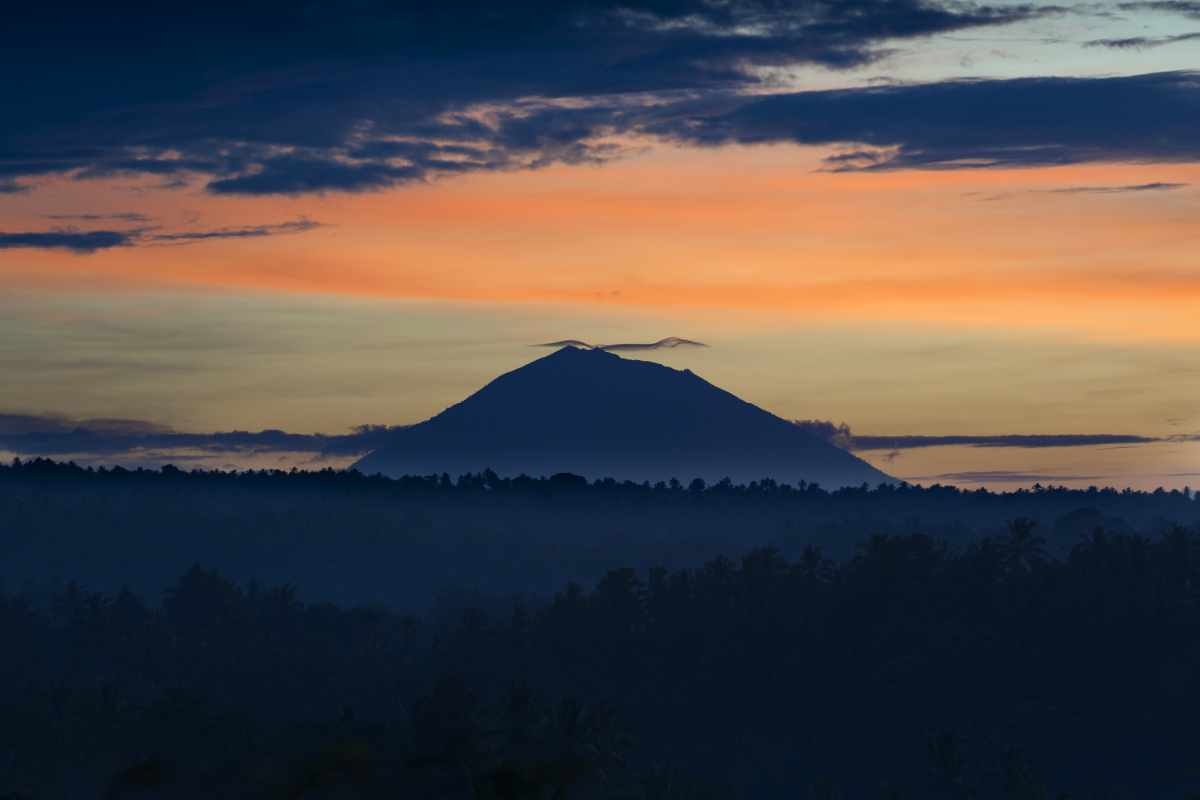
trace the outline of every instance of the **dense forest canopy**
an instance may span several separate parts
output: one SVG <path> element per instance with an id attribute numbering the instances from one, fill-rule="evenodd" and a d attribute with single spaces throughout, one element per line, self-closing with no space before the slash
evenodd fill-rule
<path id="1" fill-rule="evenodd" d="M 15 797 L 446 797 L 718 800 L 779 798 L 1090 798 L 1182 798 L 1200 785 L 1200 567 L 1200 526 L 1192 493 L 1039 488 L 1003 494 L 905 486 L 837 490 L 771 483 L 635 485 L 565 476 L 505 480 L 489 473 L 392 480 L 337 471 L 242 473 L 96 469 L 36 460 L 0 468 L 4 585 L 0 602 L 0 790 Z"/>
<path id="2" fill-rule="evenodd" d="M 0 467 L 0 516 L 15 533 L 0 540 L 0 582 L 28 593 L 45 606 L 53 579 L 74 579 L 113 595 L 126 587 L 150 598 L 196 562 L 217 567 L 240 584 L 250 579 L 300 586 L 300 600 L 419 609 L 455 588 L 488 592 L 527 591 L 548 596 L 569 580 L 588 586 L 610 569 L 627 565 L 641 571 L 658 564 L 695 568 L 716 555 L 738 560 L 752 548 L 770 544 L 794 560 L 811 544 L 836 560 L 852 557 L 854 544 L 872 534 L 924 533 L 960 554 L 973 542 L 1005 533 L 1005 521 L 1019 516 L 1037 520 L 1051 554 L 1061 557 L 1095 527 L 1153 538 L 1176 522 L 1187 525 L 1200 521 L 1200 504 L 1191 491 L 1076 490 L 1042 486 L 1002 493 L 904 485 L 825 490 L 805 483 L 706 484 L 686 477 L 654 485 L 570 476 L 500 478 L 491 472 L 392 479 L 337 470 L 240 472 L 86 468 L 40 459 Z"/>

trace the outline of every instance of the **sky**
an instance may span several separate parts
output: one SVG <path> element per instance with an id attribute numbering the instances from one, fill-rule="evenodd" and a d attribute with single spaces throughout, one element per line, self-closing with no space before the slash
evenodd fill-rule
<path id="1" fill-rule="evenodd" d="M 445 3 L 221 2 L 199 4 L 24 4 L 0 30 L 0 373 L 0 458 L 44 456 L 90 464 L 239 468 L 343 467 L 378 444 L 392 426 L 416 424 L 546 351 L 531 346 L 570 338 L 600 345 L 681 337 L 709 345 L 622 352 L 691 371 L 776 415 L 805 423 L 898 479 L 1000 489 L 1041 484 L 1180 488 L 1200 483 L 1200 315 L 1200 1 L 1108 2 L 1063 5 L 875 0 Z"/>

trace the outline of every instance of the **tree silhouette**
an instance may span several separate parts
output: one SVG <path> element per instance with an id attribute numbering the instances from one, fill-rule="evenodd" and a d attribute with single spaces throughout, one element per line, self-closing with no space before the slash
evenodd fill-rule
<path id="1" fill-rule="evenodd" d="M 509 682 L 501 695 L 496 711 L 484 711 L 485 720 L 490 724 L 487 734 L 495 743 L 495 750 L 500 756 L 519 762 L 535 754 L 539 736 L 543 733 L 548 709 L 546 700 L 527 679 Z"/>
<path id="2" fill-rule="evenodd" d="M 808 543 L 804 548 L 801 557 L 792 567 L 793 572 L 807 581 L 814 583 L 826 583 L 834 577 L 835 566 L 833 561 L 822 557 L 821 549 Z"/>
<path id="3" fill-rule="evenodd" d="M 1017 517 L 1007 522 L 1009 533 L 997 539 L 998 553 L 1014 575 L 1044 564 L 1048 557 L 1045 538 L 1031 534 L 1037 522 L 1025 517 Z"/>
<path id="4" fill-rule="evenodd" d="M 831 775 L 827 775 L 809 787 L 809 794 L 812 800 L 842 800 L 843 794 L 839 786 Z"/>
<path id="5" fill-rule="evenodd" d="M 546 739 L 549 756 L 560 761 L 581 761 L 595 765 L 600 780 L 606 785 L 611 785 L 623 775 L 630 773 L 629 752 L 633 744 L 633 733 L 629 728 L 617 726 L 614 721 L 616 709 L 599 700 L 584 701 L 576 694 L 559 696 L 546 714 Z"/>
<path id="6" fill-rule="evenodd" d="M 952 728 L 942 727 L 935 733 L 926 736 L 926 748 L 928 763 L 927 774 L 930 780 L 929 788 L 937 800 L 970 800 L 977 795 L 970 785 L 970 777 L 977 767 L 977 762 L 963 751 L 968 740 Z"/>
<path id="7" fill-rule="evenodd" d="M 52 616 L 58 623 L 66 625 L 77 625 L 85 619 L 90 594 L 76 580 L 69 580 L 61 590 L 55 592 L 53 597 Z"/>
<path id="8" fill-rule="evenodd" d="M 996 754 L 995 769 L 984 771 L 983 778 L 989 787 L 988 800 L 1047 800 L 1047 794 L 1041 778 L 1038 774 L 1036 762 L 1025 753 L 1020 746 L 1013 744 L 999 746 Z"/>

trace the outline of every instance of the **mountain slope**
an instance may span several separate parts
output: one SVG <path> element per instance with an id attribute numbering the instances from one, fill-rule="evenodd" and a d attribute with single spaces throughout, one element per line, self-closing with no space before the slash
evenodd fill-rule
<path id="1" fill-rule="evenodd" d="M 793 484 L 802 479 L 831 487 L 896 481 L 856 457 L 707 382 L 687 370 L 679 371 L 651 362 L 625 359 L 608 352 L 567 347 L 501 376 L 465 400 L 422 423 L 398 432 L 393 439 L 352 466 L 367 474 L 381 472 L 390 476 L 477 472 L 489 467 L 502 476 L 542 476 L 563 472 L 636 481 L 703 478 L 710 483 L 728 477 L 738 484 L 768 477 Z"/>

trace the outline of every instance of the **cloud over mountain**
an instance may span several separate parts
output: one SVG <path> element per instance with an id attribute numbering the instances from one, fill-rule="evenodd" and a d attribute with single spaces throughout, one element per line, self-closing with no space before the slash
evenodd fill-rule
<path id="1" fill-rule="evenodd" d="M 572 339 L 532 345 L 536 347 L 550 347 L 557 348 L 569 346 L 613 352 L 626 352 L 649 351 L 661 349 L 672 349 L 682 347 L 708 347 L 703 343 L 677 337 L 668 337 L 656 342 L 650 343 L 626 343 L 606 345 L 591 345 L 578 340 Z"/>

